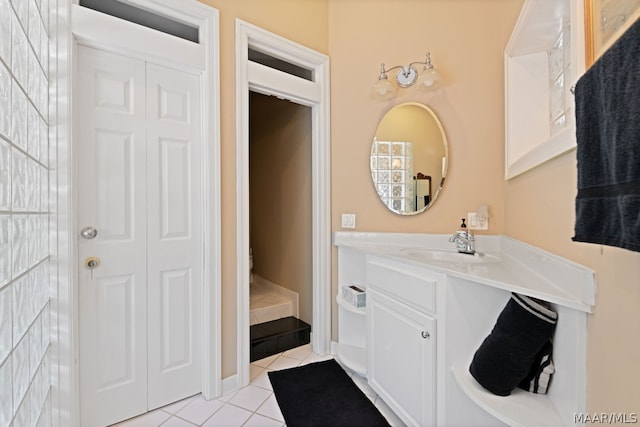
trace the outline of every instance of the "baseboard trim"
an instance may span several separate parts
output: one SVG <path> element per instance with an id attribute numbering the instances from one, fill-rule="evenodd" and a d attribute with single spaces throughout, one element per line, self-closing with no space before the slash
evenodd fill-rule
<path id="1" fill-rule="evenodd" d="M 240 388 L 239 382 L 239 378 L 237 374 L 233 375 L 225 378 L 223 378 L 221 383 L 222 387 L 222 395 L 224 395 L 231 392 L 236 391 Z"/>

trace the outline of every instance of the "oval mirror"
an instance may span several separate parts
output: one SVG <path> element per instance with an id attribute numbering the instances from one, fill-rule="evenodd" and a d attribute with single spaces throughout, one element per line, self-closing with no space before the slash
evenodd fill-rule
<path id="1" fill-rule="evenodd" d="M 387 112 L 378 125 L 371 147 L 370 166 L 372 179 L 377 193 L 381 200 L 391 211 L 403 215 L 411 215 L 423 212 L 434 203 L 444 183 L 448 164 L 448 148 L 445 134 L 437 115 L 428 107 L 420 103 L 411 102 L 398 105 Z"/>

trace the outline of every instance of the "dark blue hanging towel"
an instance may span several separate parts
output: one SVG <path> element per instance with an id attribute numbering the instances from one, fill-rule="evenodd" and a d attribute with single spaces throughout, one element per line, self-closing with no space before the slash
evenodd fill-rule
<path id="1" fill-rule="evenodd" d="M 620 247 L 640 252 L 640 20 L 637 20 L 586 72 L 578 81 L 575 87 L 578 189 L 576 200 L 576 216 L 574 241 L 601 244 Z"/>

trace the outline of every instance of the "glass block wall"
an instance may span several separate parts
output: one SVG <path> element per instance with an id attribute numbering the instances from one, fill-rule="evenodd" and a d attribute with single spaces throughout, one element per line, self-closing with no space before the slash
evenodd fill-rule
<path id="1" fill-rule="evenodd" d="M 556 39 L 554 45 L 548 53 L 549 61 L 549 87 L 550 127 L 552 135 L 565 128 L 567 123 L 567 117 L 568 111 L 573 102 L 571 95 L 567 86 L 567 82 L 571 82 L 570 41 L 570 26 L 566 24 Z"/>
<path id="2" fill-rule="evenodd" d="M 0 426 L 51 426 L 50 377 L 49 247 L 48 142 L 48 110 L 49 0 L 0 0 Z"/>
<path id="3" fill-rule="evenodd" d="M 415 200 L 413 174 L 413 148 L 411 142 L 393 141 L 379 141 L 375 140 L 372 145 L 371 158 L 371 168 L 372 178 L 380 198 L 391 210 L 399 212 L 415 212 Z"/>

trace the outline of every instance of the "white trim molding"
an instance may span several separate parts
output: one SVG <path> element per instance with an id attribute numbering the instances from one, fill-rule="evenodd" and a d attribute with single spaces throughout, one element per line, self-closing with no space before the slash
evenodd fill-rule
<path id="1" fill-rule="evenodd" d="M 312 346 L 315 353 L 325 355 L 330 353 L 331 319 L 331 279 L 330 178 L 330 115 L 329 58 L 325 55 L 236 18 L 236 174 L 237 212 L 238 216 L 237 233 L 237 383 L 239 387 L 249 384 L 250 335 L 249 330 L 249 113 L 249 92 L 252 91 L 267 95 L 273 95 L 312 108 L 312 244 L 313 285 Z M 249 48 L 313 71 L 313 79 L 310 81 L 249 61 L 248 55 Z"/>
<path id="2" fill-rule="evenodd" d="M 79 426 L 78 337 L 76 219 L 77 199 L 74 182 L 76 178 L 74 150 L 73 89 L 76 46 L 78 42 L 125 54 L 191 72 L 200 76 L 203 95 L 202 112 L 206 120 L 202 120 L 203 149 L 203 236 L 204 279 L 203 288 L 203 348 L 202 393 L 209 400 L 222 394 L 221 365 L 221 247 L 220 239 L 221 231 L 219 81 L 219 11 L 195 0 L 121 0 L 199 28 L 199 44 L 191 43 L 148 28 L 126 22 L 79 6 L 77 0 L 56 0 L 52 3 L 51 88 L 51 133 L 52 159 L 51 184 L 53 213 L 52 224 L 52 402 L 53 426 Z"/>

